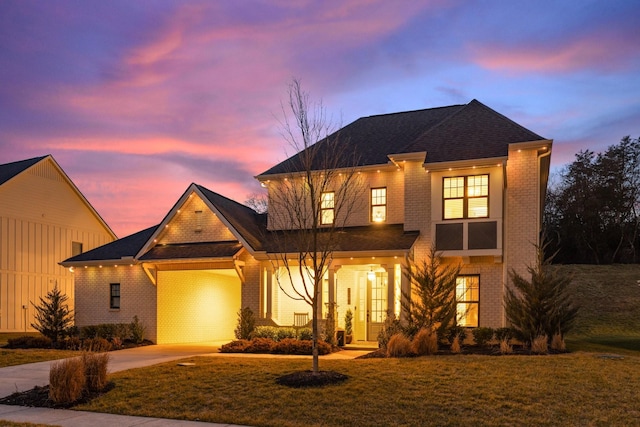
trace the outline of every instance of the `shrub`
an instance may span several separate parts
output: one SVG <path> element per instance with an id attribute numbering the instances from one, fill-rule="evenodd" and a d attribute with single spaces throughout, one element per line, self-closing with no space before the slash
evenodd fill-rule
<path id="1" fill-rule="evenodd" d="M 401 324 L 399 320 L 387 317 L 384 323 L 383 327 L 380 331 L 377 338 L 378 344 L 380 349 L 386 349 L 389 341 L 391 337 L 395 335 L 400 333 L 404 333 L 404 329 Z"/>
<path id="2" fill-rule="evenodd" d="M 144 341 L 145 327 L 139 320 L 137 315 L 134 315 L 133 319 L 129 326 L 131 340 L 136 344 L 140 344 Z"/>
<path id="3" fill-rule="evenodd" d="M 298 339 L 301 340 L 311 341 L 313 338 L 312 328 L 303 328 L 298 331 Z"/>
<path id="4" fill-rule="evenodd" d="M 88 338 L 92 339 L 97 337 L 98 336 L 98 332 L 97 325 L 88 325 L 80 328 L 80 337 L 83 338 Z"/>
<path id="5" fill-rule="evenodd" d="M 284 339 L 295 339 L 296 337 L 296 331 L 294 328 L 290 327 L 279 327 L 281 328 L 277 328 L 276 333 L 275 341 L 280 341 Z"/>
<path id="6" fill-rule="evenodd" d="M 112 348 L 112 344 L 104 338 L 98 338 L 89 339 L 85 339 L 82 344 L 82 349 L 93 352 L 109 352 Z"/>
<path id="7" fill-rule="evenodd" d="M 302 341 L 293 339 L 285 338 L 282 341 L 275 343 L 271 353 L 280 354 L 310 355 L 312 354 L 312 341 L 306 340 Z M 330 354 L 332 349 L 331 345 L 329 343 L 322 341 L 318 341 L 318 354 L 323 355 Z"/>
<path id="8" fill-rule="evenodd" d="M 386 347 L 387 353 L 387 357 L 406 357 L 411 355 L 411 341 L 405 336 L 401 333 L 397 333 L 392 336 L 389 340 Z"/>
<path id="9" fill-rule="evenodd" d="M 221 346 L 219 351 L 223 353 L 240 353 L 244 352 L 248 348 L 250 344 L 250 340 L 239 339 L 241 340 L 235 340 Z"/>
<path id="10" fill-rule="evenodd" d="M 62 349 L 71 350 L 80 350 L 82 346 L 82 342 L 79 337 L 75 336 L 71 336 L 64 339 L 61 343 L 61 347 Z"/>
<path id="11" fill-rule="evenodd" d="M 37 306 L 31 302 L 36 311 L 35 316 L 35 323 L 30 324 L 40 333 L 51 340 L 52 346 L 56 346 L 56 343 L 64 337 L 64 332 L 73 323 L 73 316 L 66 303 L 68 299 L 67 295 L 61 293 L 56 285 L 52 290 L 48 292 L 45 298 L 40 297 L 40 305 Z"/>
<path id="12" fill-rule="evenodd" d="M 348 335 L 352 335 L 353 333 L 353 313 L 351 309 L 348 309 L 345 314 L 345 334 Z"/>
<path id="13" fill-rule="evenodd" d="M 566 351 L 566 346 L 563 336 L 558 333 L 557 333 L 553 335 L 551 342 L 551 349 L 558 351 Z"/>
<path id="14" fill-rule="evenodd" d="M 336 334 L 336 318 L 337 314 L 336 310 L 337 304 L 335 303 L 328 303 L 328 309 L 326 319 L 324 325 L 323 337 L 326 342 L 332 345 L 337 345 Z"/>
<path id="15" fill-rule="evenodd" d="M 7 344 L 6 348 L 17 349 L 42 348 L 52 348 L 52 343 L 51 339 L 41 335 L 38 336 L 22 336 L 13 338 L 9 338 Z"/>
<path id="16" fill-rule="evenodd" d="M 500 341 L 500 353 L 503 354 L 512 354 L 513 352 L 513 348 L 511 344 L 509 342 L 508 338 L 502 338 Z"/>
<path id="17" fill-rule="evenodd" d="M 455 354 L 457 354 L 461 353 L 462 349 L 461 348 L 461 337 L 460 335 L 456 335 L 453 339 L 452 343 L 451 344 L 451 352 Z"/>
<path id="18" fill-rule="evenodd" d="M 457 312 L 456 291 L 456 280 L 462 266 L 447 263 L 433 245 L 426 259 L 419 263 L 410 261 L 404 272 L 411 284 L 411 291 L 402 291 L 402 307 L 408 317 L 409 325 L 415 327 L 415 333 L 422 328 L 437 330 L 440 335 L 444 334 L 445 329 L 455 322 Z M 405 331 L 406 336 L 413 336 L 409 331 Z"/>
<path id="19" fill-rule="evenodd" d="M 70 404 L 80 399 L 85 388 L 86 381 L 84 365 L 81 358 L 70 358 L 57 362 L 53 362 L 50 369 L 49 396 L 52 401 L 58 404 Z"/>
<path id="20" fill-rule="evenodd" d="M 493 338 L 494 332 L 493 328 L 485 327 L 480 327 L 472 329 L 472 333 L 474 340 L 478 346 L 484 346 Z"/>
<path id="21" fill-rule="evenodd" d="M 255 327 L 255 317 L 253 312 L 250 307 L 245 307 L 238 311 L 238 323 L 234 332 L 237 339 L 249 339 Z"/>
<path id="22" fill-rule="evenodd" d="M 531 352 L 535 354 L 547 354 L 548 352 L 548 337 L 544 335 L 540 335 L 531 341 Z"/>
<path id="23" fill-rule="evenodd" d="M 277 327 L 271 326 L 258 326 L 254 328 L 254 329 L 251 335 L 251 339 L 258 338 L 266 338 L 270 339 L 274 341 L 277 339 Z"/>
<path id="24" fill-rule="evenodd" d="M 514 287 L 508 287 L 504 301 L 505 311 L 507 319 L 516 331 L 516 337 L 525 343 L 531 343 L 533 339 L 541 335 L 552 336 L 559 332 L 563 337 L 572 328 L 579 309 L 572 303 L 572 296 L 569 290 L 572 278 L 556 270 L 549 270 L 550 259 L 546 259 L 544 253 L 547 243 L 540 246 L 536 245 L 537 255 L 536 265 L 527 267 L 530 278 L 529 280 L 512 270 L 508 273 Z"/>
<path id="25" fill-rule="evenodd" d="M 273 340 L 269 338 L 253 338 L 250 342 L 248 347 L 245 350 L 246 353 L 270 353 L 275 344 Z"/>
<path id="26" fill-rule="evenodd" d="M 436 354 L 438 350 L 438 339 L 437 332 L 428 330 L 423 328 L 415 335 L 412 341 L 411 346 L 411 350 L 413 354 L 420 355 L 429 355 Z"/>
<path id="27" fill-rule="evenodd" d="M 107 386 L 107 368 L 110 356 L 108 353 L 96 353 L 84 352 L 81 359 L 84 369 L 86 380 L 86 389 L 91 392 L 101 391 Z"/>
<path id="28" fill-rule="evenodd" d="M 496 340 L 500 342 L 504 340 L 510 340 L 515 337 L 514 336 L 514 331 L 512 328 L 508 327 L 502 327 L 504 328 L 499 328 L 495 329 L 494 333 Z"/>
<path id="29" fill-rule="evenodd" d="M 453 344 L 453 340 L 457 337 L 459 338 L 459 343 L 462 343 L 466 337 L 467 332 L 467 328 L 457 325 L 449 327 L 446 331 L 445 335 L 449 343 Z"/>

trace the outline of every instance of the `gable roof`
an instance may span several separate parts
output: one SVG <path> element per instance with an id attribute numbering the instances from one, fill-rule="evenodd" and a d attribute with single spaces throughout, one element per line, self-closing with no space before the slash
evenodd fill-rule
<path id="1" fill-rule="evenodd" d="M 314 149 L 320 150 L 317 158 L 325 158 L 321 151 L 331 149 L 329 141 L 337 140 L 349 145 L 349 150 L 355 151 L 358 166 L 383 165 L 389 163 L 389 155 L 427 151 L 426 163 L 431 163 L 507 156 L 508 145 L 512 143 L 543 140 L 544 138 L 519 125 L 474 99 L 467 104 L 364 117 L 357 120 L 315 144 Z M 300 152 L 264 172 L 258 176 L 300 172 Z M 345 156 L 343 165 L 337 167 L 353 167 L 350 156 Z M 314 165 L 314 169 L 322 169 L 321 165 Z"/>
<path id="2" fill-rule="evenodd" d="M 0 185 L 3 184 L 32 166 L 49 156 L 42 156 L 34 158 L 18 161 L 5 164 L 0 164 Z"/>
<path id="3" fill-rule="evenodd" d="M 50 161 L 52 165 L 95 217 L 113 239 L 117 238 L 116 234 L 113 231 L 100 215 L 89 202 L 84 195 L 73 182 L 66 173 L 55 160 L 52 155 L 43 156 L 34 158 L 0 165 L 0 185 L 2 185 L 28 169 L 41 162 L 46 160 Z"/>

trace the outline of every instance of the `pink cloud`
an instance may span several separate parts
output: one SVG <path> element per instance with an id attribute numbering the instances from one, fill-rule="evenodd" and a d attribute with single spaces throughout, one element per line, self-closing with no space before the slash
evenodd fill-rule
<path id="1" fill-rule="evenodd" d="M 637 56 L 638 47 L 632 39 L 621 39 L 618 34 L 607 31 L 600 31 L 583 38 L 572 40 L 553 40 L 545 44 L 519 45 L 510 46 L 498 45 L 474 45 L 470 48 L 474 61 L 484 68 L 492 70 L 503 70 L 520 73 L 561 73 L 589 69 L 606 71 L 623 69 L 627 67 L 628 62 Z"/>

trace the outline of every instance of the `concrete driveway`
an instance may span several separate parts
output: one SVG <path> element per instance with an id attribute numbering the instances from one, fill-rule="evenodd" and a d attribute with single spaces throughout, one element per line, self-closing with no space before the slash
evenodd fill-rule
<path id="1" fill-rule="evenodd" d="M 161 345 L 153 345 L 110 352 L 109 372 L 115 372 L 157 364 L 198 355 L 217 353 L 220 343 L 201 344 Z M 5 397 L 17 391 L 25 391 L 38 386 L 46 386 L 49 382 L 49 372 L 52 361 L 45 361 L 36 363 L 0 368 L 0 397 Z"/>

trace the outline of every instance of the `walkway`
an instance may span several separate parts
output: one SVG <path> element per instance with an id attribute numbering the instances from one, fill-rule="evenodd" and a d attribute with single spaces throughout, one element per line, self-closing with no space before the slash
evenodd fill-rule
<path id="1" fill-rule="evenodd" d="M 69 410 L 0 405 L 0 420 L 41 424 L 50 424 L 66 427 L 83 427 L 89 425 L 93 427 L 130 426 L 142 425 L 146 427 L 169 426 L 232 426 L 228 424 L 221 424 L 119 415 Z M 154 345 L 110 352 L 109 372 L 115 372 L 158 364 L 194 356 L 208 355 L 213 357 L 294 358 L 310 358 L 310 356 L 295 356 L 240 354 L 224 354 L 218 352 L 219 342 L 208 345 Z M 48 385 L 49 380 L 49 371 L 52 361 L 0 368 L 0 397 L 5 397 L 17 391 L 26 391 L 38 386 Z M 352 359 L 369 351 L 366 350 L 349 350 L 320 357 L 324 360 L 331 359 Z"/>

